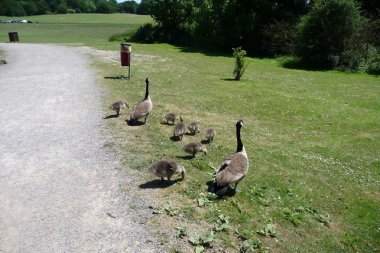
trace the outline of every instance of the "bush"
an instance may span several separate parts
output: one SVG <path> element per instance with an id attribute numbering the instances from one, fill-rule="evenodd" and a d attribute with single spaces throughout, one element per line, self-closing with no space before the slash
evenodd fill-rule
<path id="1" fill-rule="evenodd" d="M 233 56 L 235 59 L 235 67 L 233 73 L 235 81 L 236 80 L 240 80 L 245 71 L 247 64 L 245 61 L 244 56 L 246 55 L 246 51 L 244 50 L 240 47 L 236 48 L 232 48 L 233 52 Z"/>
<path id="2" fill-rule="evenodd" d="M 367 69 L 367 73 L 376 75 L 380 75 L 380 56 L 378 53 L 377 57 L 370 62 Z"/>
<path id="3" fill-rule="evenodd" d="M 7 64 L 7 61 L 2 59 L 0 61 L 0 65 L 5 64 Z"/>
<path id="4" fill-rule="evenodd" d="M 341 64 L 346 64 L 345 60 L 341 61 L 341 59 L 348 59 L 351 38 L 356 34 L 362 21 L 359 9 L 355 4 L 354 0 L 316 0 L 310 12 L 300 20 L 299 31 L 297 38 L 296 53 L 302 61 L 309 65 L 321 67 L 333 67 L 337 60 Z M 357 65 L 356 59 L 351 59 L 346 63 Z"/>

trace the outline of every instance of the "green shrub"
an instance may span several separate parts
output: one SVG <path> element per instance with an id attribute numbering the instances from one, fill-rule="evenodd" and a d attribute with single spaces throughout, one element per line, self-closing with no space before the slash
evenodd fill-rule
<path id="1" fill-rule="evenodd" d="M 316 0 L 310 12 L 300 20 L 299 31 L 297 38 L 296 53 L 305 64 L 321 67 L 333 67 L 334 64 L 347 64 L 358 65 L 357 60 L 349 57 L 351 45 L 350 47 L 351 38 L 357 33 L 362 22 L 359 9 L 355 4 L 354 0 Z"/>
<path id="2" fill-rule="evenodd" d="M 233 73 L 235 81 L 236 80 L 240 80 L 245 71 L 247 64 L 245 61 L 244 56 L 246 55 L 246 51 L 244 50 L 240 47 L 236 48 L 232 48 L 233 52 L 233 56 L 235 59 L 235 67 Z"/>
<path id="3" fill-rule="evenodd" d="M 3 64 L 7 64 L 7 61 L 2 59 L 0 61 L 0 65 Z"/>

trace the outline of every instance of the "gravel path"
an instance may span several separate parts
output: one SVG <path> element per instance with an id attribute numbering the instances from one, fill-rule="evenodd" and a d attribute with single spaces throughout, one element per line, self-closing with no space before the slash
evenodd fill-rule
<path id="1" fill-rule="evenodd" d="M 6 52 L 7 65 L 0 65 L 0 252 L 162 252 L 157 245 L 157 241 L 149 235 L 148 229 L 142 222 L 146 217 L 145 211 L 147 203 L 122 191 L 132 180 L 122 172 L 120 164 L 114 154 L 105 148 L 108 137 L 102 129 L 102 118 L 101 91 L 96 82 L 96 73 L 89 68 L 89 59 L 83 49 L 49 45 L 17 44 L 1 43 L 0 49 Z"/>

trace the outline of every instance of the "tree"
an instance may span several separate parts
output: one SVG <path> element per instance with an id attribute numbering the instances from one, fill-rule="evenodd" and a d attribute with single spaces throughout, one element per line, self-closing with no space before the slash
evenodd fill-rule
<path id="1" fill-rule="evenodd" d="M 138 6 L 138 4 L 134 1 L 127 1 L 123 2 L 119 4 L 119 8 L 121 12 L 132 13 L 136 13 Z"/>
<path id="2" fill-rule="evenodd" d="M 297 39 L 296 53 L 301 59 L 305 63 L 309 65 L 321 67 L 331 67 L 337 59 L 336 57 L 340 57 L 348 46 L 347 44 L 358 29 L 358 26 L 361 22 L 361 18 L 359 9 L 355 4 L 354 0 L 316 0 L 312 7 L 311 11 L 307 15 L 303 17 L 299 25 L 299 32 Z"/>
<path id="3" fill-rule="evenodd" d="M 185 27 L 188 21 L 192 20 L 191 19 L 193 7 L 193 0 L 149 0 L 151 16 L 155 19 L 162 31 L 166 42 L 176 42 L 180 38 L 181 34 L 185 31 Z"/>
<path id="4" fill-rule="evenodd" d="M 136 10 L 136 13 L 142 15 L 146 15 L 150 14 L 149 4 L 147 0 L 141 0 L 141 1 Z"/>
<path id="5" fill-rule="evenodd" d="M 97 13 L 113 13 L 117 11 L 117 5 L 116 0 L 114 1 L 109 1 L 103 0 L 98 3 L 96 10 Z"/>

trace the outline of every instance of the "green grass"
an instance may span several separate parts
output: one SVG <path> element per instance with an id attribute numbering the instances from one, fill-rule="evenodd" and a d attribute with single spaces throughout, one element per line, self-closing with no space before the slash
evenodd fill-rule
<path id="1" fill-rule="evenodd" d="M 151 16 L 128 14 L 63 14 L 61 15 L 47 15 L 24 17 L 20 17 L 16 19 L 26 19 L 35 23 L 29 24 L 0 24 L 0 42 L 9 42 L 8 32 L 18 32 L 20 42 L 29 43 L 74 43 L 85 44 L 88 46 L 95 46 L 100 48 L 108 38 L 112 34 L 136 29 L 141 25 L 152 21 Z M 0 19 L 10 19 L 10 17 L 4 17 L 0 16 Z"/>
<path id="2" fill-rule="evenodd" d="M 136 44 L 133 51 L 140 56 L 133 61 L 132 81 L 106 81 L 106 85 L 111 91 L 108 103 L 123 97 L 133 104 L 142 98 L 144 93 L 143 79 L 149 75 L 151 82 L 151 94 L 155 107 L 153 113 L 146 126 L 135 128 L 125 126 L 124 118 L 110 123 L 115 128 L 123 150 L 126 164 L 143 174 L 150 163 L 162 157 L 174 158 L 186 167 L 188 174 L 186 181 L 171 188 L 157 191 L 163 196 L 176 196 L 181 212 L 186 213 L 189 205 L 195 208 L 195 217 L 216 217 L 217 210 L 231 217 L 231 224 L 240 231 L 253 231 L 252 239 L 260 239 L 266 247 L 278 252 L 379 252 L 380 197 L 379 190 L 380 177 L 379 164 L 380 136 L 380 93 L 379 78 L 363 74 L 351 74 L 332 71 L 323 72 L 283 69 L 276 60 L 248 58 L 249 66 L 241 82 L 227 80 L 232 77 L 233 58 L 223 56 L 208 56 L 198 53 L 188 53 L 176 47 L 161 44 L 155 45 L 142 45 Z M 208 204 L 205 208 L 199 208 L 194 200 L 207 190 L 206 182 L 212 179 L 210 166 L 217 167 L 224 157 L 235 150 L 236 146 L 234 123 L 242 117 L 246 124 L 242 131 L 242 137 L 250 159 L 250 172 L 238 187 L 242 190 L 232 198 Z M 172 134 L 172 127 L 160 124 L 162 117 L 166 112 L 175 112 L 184 116 L 185 124 L 195 119 L 201 123 L 202 134 L 194 136 L 185 136 L 183 142 L 172 142 L 169 138 Z M 209 156 L 199 155 L 199 160 L 190 161 L 177 158 L 183 154 L 181 148 L 184 143 L 203 139 L 203 132 L 209 127 L 217 128 L 218 133 L 214 143 L 208 146 Z M 274 225 L 278 234 L 276 239 L 259 235 L 255 232 L 270 223 Z M 225 235 L 220 235 L 221 242 L 231 246 L 230 250 L 243 243 L 231 231 L 227 240 Z M 296 226 L 286 214 L 287 209 L 294 210 L 301 206 L 315 211 L 296 212 Z M 121 68 L 115 65 L 103 70 L 105 74 L 121 74 Z M 130 151 L 130 142 L 136 143 L 132 155 Z M 262 193 L 256 194 L 256 189 L 262 189 Z M 147 180 L 154 179 L 147 174 Z"/>
<path id="3" fill-rule="evenodd" d="M 187 176 L 184 181 L 168 188 L 153 190 L 163 202 L 179 212 L 185 220 L 170 219 L 165 225 L 175 227 L 193 224 L 188 236 L 203 235 L 218 222 L 217 216 L 221 214 L 228 215 L 231 228 L 226 231 L 216 233 L 216 243 L 228 248 L 228 252 L 235 252 L 244 242 L 237 237 L 261 241 L 263 246 L 275 252 L 380 252 L 380 246 L 380 155 L 380 83 L 378 77 L 360 73 L 355 74 L 332 71 L 312 71 L 284 69 L 277 60 L 248 58 L 249 65 L 241 82 L 230 81 L 235 61 L 229 56 L 218 56 L 186 51 L 180 48 L 163 44 L 148 45 L 133 43 L 132 76 L 131 81 L 106 79 L 101 77 L 125 74 L 125 70 L 116 62 L 104 64 L 100 59 L 94 59 L 94 64 L 99 69 L 100 79 L 107 91 L 104 102 L 105 110 L 112 102 L 122 99 L 133 105 L 144 97 L 144 77 L 151 78 L 151 95 L 154 105 L 154 110 L 146 125 L 138 127 L 130 127 L 125 124 L 129 111 L 125 112 L 120 118 L 107 120 L 107 126 L 114 136 L 115 148 L 121 155 L 123 162 L 130 171 L 141 175 L 140 185 L 155 178 L 145 170 L 152 162 L 162 157 L 172 157 L 187 168 Z M 206 182 L 212 180 L 213 167 L 217 167 L 224 157 L 236 149 L 235 122 L 242 117 L 246 123 L 242 131 L 242 138 L 250 159 L 249 175 L 239 184 L 240 191 L 233 197 L 209 203 L 199 208 L 196 199 L 207 193 Z M 30 42 L 51 42 L 80 43 L 100 49 L 119 50 L 119 42 L 106 42 L 109 35 L 125 31 L 125 25 L 108 23 L 96 24 L 55 24 L 51 19 L 44 29 L 50 36 L 41 36 L 37 30 L 25 30 L 30 36 Z M 186 123 L 195 120 L 200 121 L 202 133 L 195 136 L 185 136 L 182 142 L 171 142 L 172 127 L 160 123 L 165 112 L 175 112 L 182 115 Z M 209 127 L 214 127 L 218 132 L 214 142 L 208 146 L 208 156 L 199 155 L 198 160 L 182 160 L 182 144 L 203 139 L 203 132 Z M 87 36 L 81 36 L 90 27 L 102 27 Z M 259 230 L 269 234 L 276 232 L 275 238 L 258 234 Z M 201 231 L 205 220 L 210 224 Z M 9 31 L 0 24 L 0 31 Z"/>

